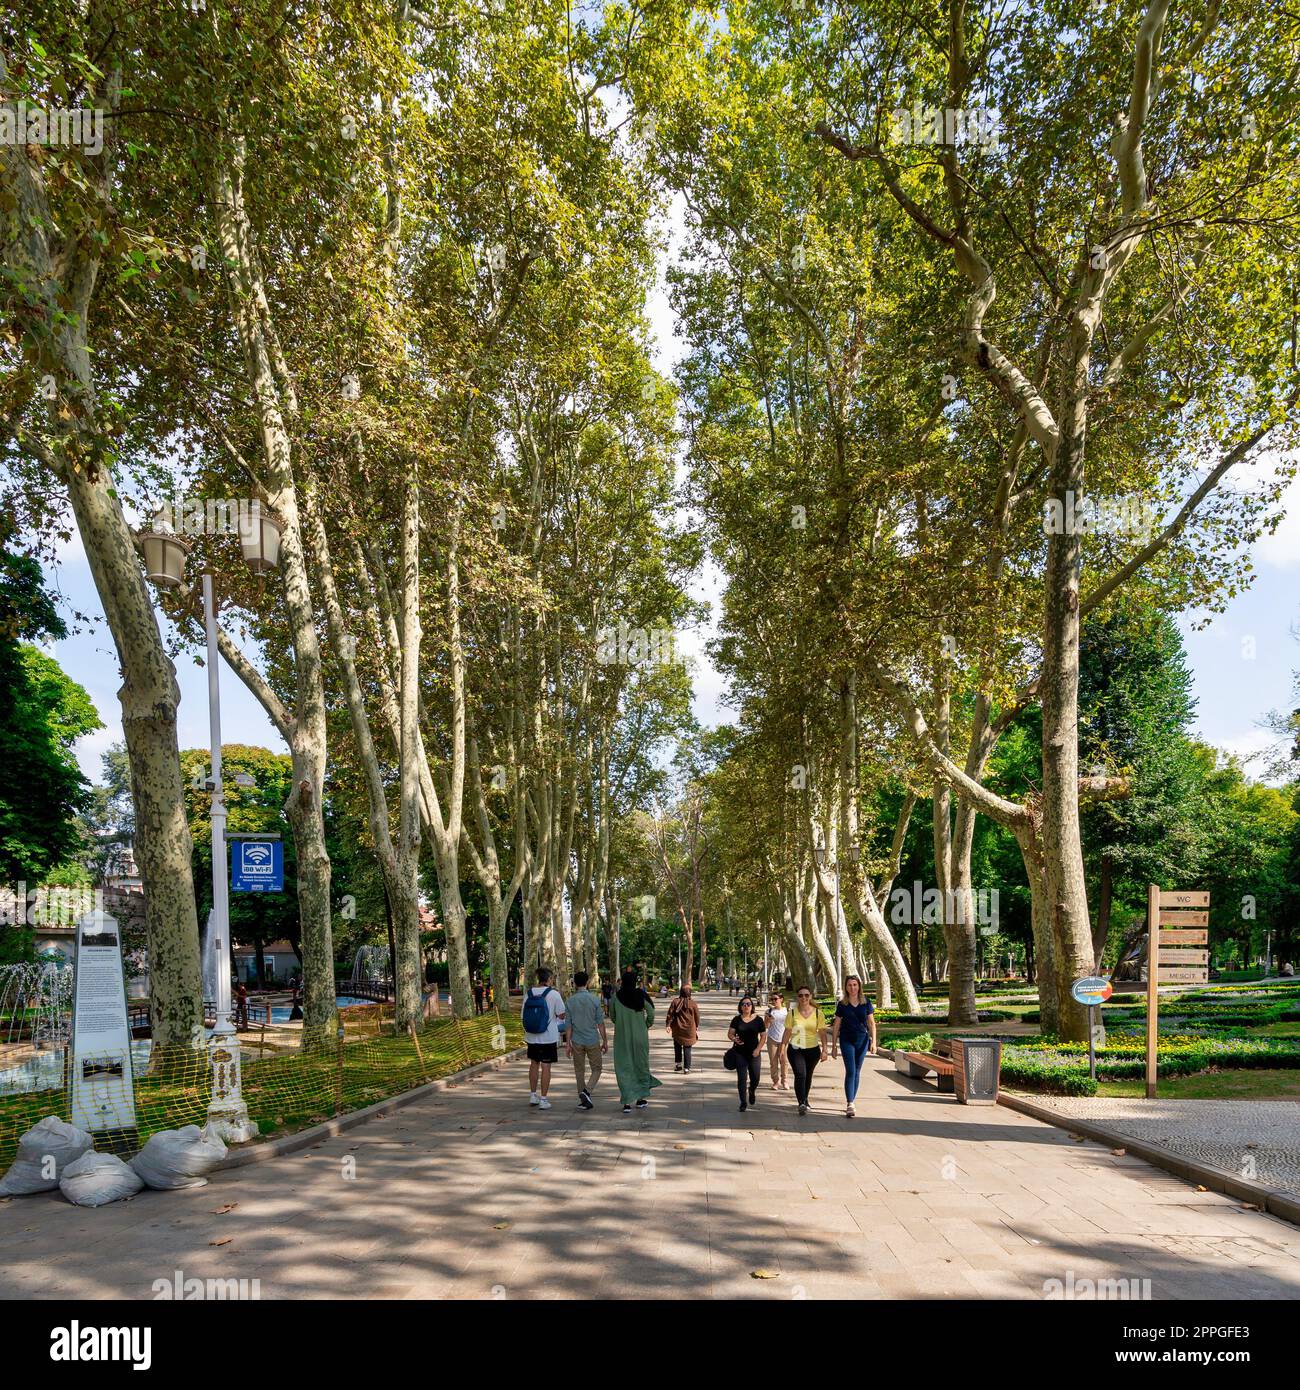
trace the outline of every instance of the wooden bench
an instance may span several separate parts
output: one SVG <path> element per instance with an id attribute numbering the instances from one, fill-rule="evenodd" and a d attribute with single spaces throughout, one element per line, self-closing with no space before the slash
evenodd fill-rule
<path id="1" fill-rule="evenodd" d="M 894 1051 L 896 1071 L 915 1079 L 924 1079 L 934 1072 L 938 1093 L 955 1095 L 954 1064 L 951 1059 L 933 1053 Z"/>

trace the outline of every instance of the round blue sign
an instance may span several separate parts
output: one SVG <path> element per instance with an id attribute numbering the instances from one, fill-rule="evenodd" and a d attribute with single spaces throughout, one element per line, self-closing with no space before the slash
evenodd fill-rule
<path id="1" fill-rule="evenodd" d="M 1111 982 L 1103 977 L 1095 976 L 1084 978 L 1074 981 L 1071 987 L 1071 995 L 1076 1002 L 1085 1005 L 1098 1005 L 1109 999 L 1112 993 Z"/>

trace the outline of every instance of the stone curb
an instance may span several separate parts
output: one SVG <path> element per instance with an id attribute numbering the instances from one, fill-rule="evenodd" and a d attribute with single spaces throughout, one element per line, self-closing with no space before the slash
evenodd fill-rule
<path id="1" fill-rule="evenodd" d="M 495 1070 L 527 1054 L 522 1046 L 448 1076 L 433 1080 L 361 1109 L 345 1113 L 321 1124 L 280 1137 L 231 1150 L 223 1161 L 210 1171 L 221 1172 L 280 1157 L 311 1146 L 324 1139 L 336 1136 L 390 1111 L 406 1107 L 437 1091 L 444 1090 L 487 1072 Z"/>
<path id="2" fill-rule="evenodd" d="M 1089 1121 L 1065 1115 L 1017 1096 L 999 1092 L 998 1103 L 1035 1119 L 1124 1151 L 1184 1180 L 1249 1203 L 1270 1214 L 1300 1226 L 1300 1196 L 1263 1186 Z"/>

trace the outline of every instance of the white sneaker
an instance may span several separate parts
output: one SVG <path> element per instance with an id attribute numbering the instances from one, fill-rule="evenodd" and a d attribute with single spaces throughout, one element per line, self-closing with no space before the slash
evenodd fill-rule
<path id="1" fill-rule="evenodd" d="M 534 1091 L 530 1093 L 530 1098 L 529 1102 L 530 1106 L 539 1106 L 541 1099 L 539 1093 Z"/>
<path id="2" fill-rule="evenodd" d="M 545 1096 L 540 1096 L 537 1101 L 537 1105 L 542 1109 L 547 1109 L 552 1108 L 551 1103 Z"/>

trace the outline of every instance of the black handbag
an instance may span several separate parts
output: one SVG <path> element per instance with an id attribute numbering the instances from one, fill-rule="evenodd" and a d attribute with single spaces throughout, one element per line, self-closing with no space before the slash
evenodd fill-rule
<path id="1" fill-rule="evenodd" d="M 738 1048 L 734 1045 L 723 1052 L 723 1066 L 728 1070 L 733 1072 L 737 1070 L 739 1063 Z"/>

